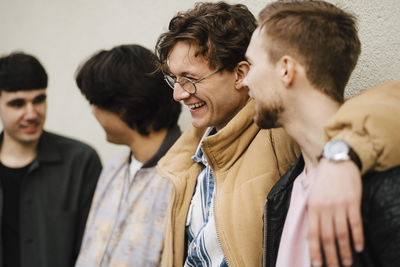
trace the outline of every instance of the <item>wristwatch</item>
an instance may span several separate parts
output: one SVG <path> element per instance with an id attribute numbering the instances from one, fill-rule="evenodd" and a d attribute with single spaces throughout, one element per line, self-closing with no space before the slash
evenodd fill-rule
<path id="1" fill-rule="evenodd" d="M 362 167 L 361 162 L 358 156 L 348 144 L 343 140 L 331 140 L 325 144 L 321 157 L 325 158 L 329 160 L 337 162 L 350 160 L 354 162 L 361 171 Z"/>

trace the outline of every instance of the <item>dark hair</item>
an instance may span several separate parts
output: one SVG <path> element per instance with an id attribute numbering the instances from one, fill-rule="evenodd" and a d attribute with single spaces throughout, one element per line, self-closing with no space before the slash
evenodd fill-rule
<path id="1" fill-rule="evenodd" d="M 155 131 L 176 126 L 181 109 L 181 105 L 177 102 L 173 101 L 172 96 L 173 91 L 170 89 L 164 80 L 161 72 L 156 70 L 156 57 L 150 50 L 138 45 L 121 45 L 108 50 L 102 50 L 94 55 L 78 68 L 76 75 L 76 82 L 82 93 L 90 103 L 104 109 L 118 114 L 125 123 L 130 127 L 137 130 L 141 135 L 148 135 L 150 130 Z"/>
<path id="2" fill-rule="evenodd" d="M 274 63 L 286 54 L 295 56 L 306 68 L 306 74 L 311 83 L 338 102 L 343 102 L 344 96 L 344 89 L 357 62 L 361 49 L 360 41 L 358 37 L 358 33 L 355 16 L 329 3 L 321 1 L 293 1 L 289 2 L 277 2 L 266 6 L 260 13 L 260 29 L 271 44 L 268 51 L 270 59 Z"/>
<path id="3" fill-rule="evenodd" d="M 0 58 L 0 92 L 3 90 L 11 92 L 22 90 L 26 90 L 45 89 L 47 88 L 48 77 L 44 68 L 38 60 L 34 56 L 22 53 L 11 53 L 10 55 L 6 56 Z"/>
<path id="4" fill-rule="evenodd" d="M 187 41 L 197 46 L 197 51 L 196 56 L 201 54 L 209 63 L 209 67 L 212 69 L 222 68 L 228 71 L 232 72 L 239 62 L 246 60 L 245 53 L 253 32 L 256 27 L 256 20 L 252 14 L 245 5 L 240 4 L 232 5 L 222 2 L 216 3 L 197 3 L 194 9 L 189 10 L 185 12 L 179 12 L 170 22 L 169 27 L 169 31 L 162 34 L 159 38 L 156 45 L 156 53 L 159 58 L 160 62 L 159 66 L 164 72 L 168 72 L 167 60 L 170 52 L 178 41 Z"/>

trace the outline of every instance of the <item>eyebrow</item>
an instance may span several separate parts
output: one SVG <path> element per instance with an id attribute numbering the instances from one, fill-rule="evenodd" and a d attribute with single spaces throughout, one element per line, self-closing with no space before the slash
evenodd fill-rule
<path id="1" fill-rule="evenodd" d="M 179 76 L 181 77 L 192 76 L 196 77 L 199 76 L 195 74 L 190 72 L 184 71 L 180 73 L 179 74 L 179 75 L 172 74 L 175 76 Z"/>

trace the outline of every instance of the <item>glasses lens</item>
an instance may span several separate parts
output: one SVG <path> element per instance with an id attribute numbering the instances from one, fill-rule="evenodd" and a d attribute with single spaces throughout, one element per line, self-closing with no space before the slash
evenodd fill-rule
<path id="1" fill-rule="evenodd" d="M 185 91 L 186 91 L 191 94 L 195 94 L 196 92 L 196 88 L 195 84 L 191 82 L 187 82 L 184 87 Z"/>
<path id="2" fill-rule="evenodd" d="M 165 75 L 164 78 L 168 85 L 173 89 L 174 89 L 175 81 L 171 76 L 167 75 Z"/>
<path id="3" fill-rule="evenodd" d="M 165 74 L 164 79 L 171 88 L 174 89 L 175 84 L 178 83 L 181 85 L 184 90 L 191 94 L 193 94 L 196 92 L 196 88 L 194 83 L 190 80 L 186 78 L 183 78 L 182 82 L 181 80 L 180 82 L 175 80 L 175 79 L 168 75 L 166 75 Z"/>
<path id="4" fill-rule="evenodd" d="M 194 83 L 189 79 L 184 77 L 182 81 L 181 80 L 180 84 L 185 91 L 191 94 L 194 94 L 196 92 L 196 88 Z"/>

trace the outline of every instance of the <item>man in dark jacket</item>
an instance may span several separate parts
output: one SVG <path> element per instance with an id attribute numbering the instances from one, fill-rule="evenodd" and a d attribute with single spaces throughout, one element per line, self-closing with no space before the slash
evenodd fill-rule
<path id="1" fill-rule="evenodd" d="M 344 89 L 360 53 L 360 45 L 354 17 L 331 4 L 321 1 L 301 1 L 288 3 L 277 3 L 269 5 L 261 14 L 260 23 L 253 35 L 246 55 L 251 66 L 245 82 L 249 86 L 250 94 L 256 101 L 256 123 L 264 128 L 273 128 L 283 126 L 288 133 L 300 146 L 302 155 L 297 162 L 278 182 L 269 193 L 265 214 L 267 221 L 264 226 L 264 257 L 267 266 L 322 266 L 327 259 L 322 258 L 311 261 L 310 250 L 314 244 L 307 242 L 308 221 L 315 219 L 307 215 L 307 202 L 312 186 L 315 181 L 317 167 L 320 159 L 338 163 L 346 162 L 359 167 L 358 172 L 363 169 L 357 155 L 344 140 L 333 140 L 324 145 L 324 127 L 333 116 L 345 112 L 346 104 L 339 110 L 344 100 Z M 359 248 L 353 248 L 353 260 L 346 257 L 334 265 L 357 266 L 400 266 L 400 257 L 398 253 L 400 246 L 400 198 L 400 166 L 381 172 L 374 172 L 364 175 L 362 181 L 355 181 L 357 187 L 362 188 L 362 216 L 365 235 L 365 247 L 363 253 L 354 253 Z M 361 106 L 368 106 L 385 119 L 399 114 L 398 107 L 388 111 L 387 106 L 394 107 L 398 106 L 400 82 L 394 81 L 370 89 L 362 95 L 353 100 Z M 374 122 L 366 115 L 361 124 L 360 129 L 370 134 L 372 143 L 374 129 L 381 127 L 380 122 Z M 398 127 L 394 123 L 386 128 L 387 137 L 398 135 Z M 396 162 L 390 162 L 390 157 L 383 157 L 381 166 L 394 166 Z M 328 222 L 322 220 L 318 222 L 317 228 Z M 347 224 L 346 213 L 340 223 Z M 333 224 L 332 232 L 337 231 L 338 224 Z M 352 119 L 355 114 L 347 113 L 348 118 Z M 331 240 L 331 247 L 335 247 L 335 241 Z M 387 155 L 383 148 L 380 153 Z M 325 252 L 330 248 L 324 247 Z"/>
<path id="2" fill-rule="evenodd" d="M 35 57 L 21 53 L 13 53 L 0 59 L 0 117 L 4 128 L 1 134 L 0 161 L 0 182 L 1 237 L 0 266 L 25 267 L 29 266 L 46 267 L 72 267 L 78 254 L 89 209 L 93 194 L 102 166 L 97 153 L 89 146 L 81 142 L 43 131 L 46 115 L 46 97 L 47 75 L 43 67 Z"/>

